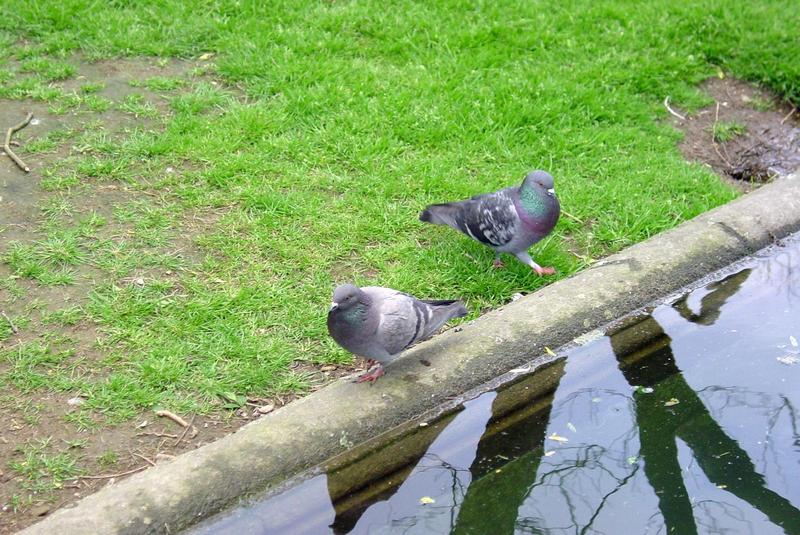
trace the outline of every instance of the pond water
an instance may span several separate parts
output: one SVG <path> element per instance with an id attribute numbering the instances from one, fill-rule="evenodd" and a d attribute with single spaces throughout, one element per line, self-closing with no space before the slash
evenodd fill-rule
<path id="1" fill-rule="evenodd" d="M 701 283 L 697 288 L 634 318 L 628 318 L 590 342 L 563 350 L 566 356 L 497 390 L 485 392 L 444 416 L 367 455 L 310 475 L 280 492 L 236 508 L 192 530 L 196 534 L 389 534 L 697 534 L 800 534 L 800 238 L 795 236 Z"/>

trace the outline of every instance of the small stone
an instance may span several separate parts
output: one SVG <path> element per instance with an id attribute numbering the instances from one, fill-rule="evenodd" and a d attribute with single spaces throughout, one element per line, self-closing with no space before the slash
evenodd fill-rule
<path id="1" fill-rule="evenodd" d="M 48 505 L 41 505 L 36 507 L 35 507 L 30 510 L 30 514 L 31 514 L 38 517 L 44 516 L 48 514 L 50 510 L 50 506 Z"/>
<path id="2" fill-rule="evenodd" d="M 158 453 L 155 458 L 155 462 L 158 464 L 160 462 L 167 462 L 171 461 L 175 459 L 175 456 L 163 453 Z"/>
<path id="3" fill-rule="evenodd" d="M 511 300 L 512 302 L 517 300 L 523 297 L 523 294 L 519 293 L 516 293 L 511 296 Z"/>
<path id="4" fill-rule="evenodd" d="M 133 280 L 133 282 L 134 284 L 140 287 L 143 287 L 145 283 L 144 284 L 144 280 L 142 277 L 138 277 Z"/>
<path id="5" fill-rule="evenodd" d="M 325 365 L 320 368 L 320 371 L 324 372 L 328 372 L 336 370 L 337 367 L 334 365 Z"/>
<path id="6" fill-rule="evenodd" d="M 77 396 L 67 400 L 67 404 L 71 406 L 77 406 L 82 405 L 85 401 L 82 397 L 78 396 Z"/>
<path id="7" fill-rule="evenodd" d="M 272 404 L 269 404 L 255 408 L 258 413 L 263 415 L 272 412 L 275 408 L 276 407 Z"/>

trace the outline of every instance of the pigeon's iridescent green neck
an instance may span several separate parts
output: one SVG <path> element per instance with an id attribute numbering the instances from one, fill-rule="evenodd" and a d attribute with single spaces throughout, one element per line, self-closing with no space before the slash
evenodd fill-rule
<path id="1" fill-rule="evenodd" d="M 347 309 L 342 311 L 341 315 L 345 321 L 352 324 L 357 323 L 363 322 L 367 315 L 368 310 L 367 306 L 363 303 L 358 303 Z"/>
<path id="2" fill-rule="evenodd" d="M 542 215 L 546 214 L 548 209 L 547 194 L 543 189 L 524 184 L 520 189 L 520 202 L 523 209 L 530 215 Z"/>

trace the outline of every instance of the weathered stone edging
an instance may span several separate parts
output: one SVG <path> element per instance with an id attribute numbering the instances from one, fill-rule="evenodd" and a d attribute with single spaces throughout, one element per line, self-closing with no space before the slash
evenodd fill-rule
<path id="1" fill-rule="evenodd" d="M 458 330 L 452 329 L 408 351 L 407 355 L 389 367 L 389 373 L 374 386 L 340 381 L 240 429 L 237 433 L 107 487 L 25 530 L 23 534 L 148 533 L 174 533 L 234 503 L 238 497 L 266 488 L 432 408 L 451 396 L 458 395 L 540 355 L 546 346 L 556 347 L 761 248 L 773 241 L 800 229 L 800 178 L 796 176 L 778 181 L 610 257 L 571 278 L 556 283 L 483 316 Z M 420 358 L 431 362 L 430 368 L 420 364 Z"/>

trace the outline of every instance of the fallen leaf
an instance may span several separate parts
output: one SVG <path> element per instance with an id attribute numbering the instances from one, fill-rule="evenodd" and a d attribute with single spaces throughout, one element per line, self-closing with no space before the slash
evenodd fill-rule
<path id="1" fill-rule="evenodd" d="M 553 440 L 559 442 L 568 442 L 568 439 L 564 437 L 558 435 L 554 432 L 549 436 L 547 437 L 548 439 Z"/>
<path id="2" fill-rule="evenodd" d="M 664 406 L 668 407 L 676 405 L 680 403 L 680 401 L 676 398 L 671 398 L 670 400 L 664 403 Z"/>
<path id="3" fill-rule="evenodd" d="M 433 504 L 436 501 L 434 499 L 428 496 L 424 496 L 418 500 L 421 505 Z"/>
<path id="4" fill-rule="evenodd" d="M 552 356 L 556 356 L 558 355 L 549 348 L 550 347 L 545 346 L 545 350 L 548 355 Z"/>
<path id="5" fill-rule="evenodd" d="M 199 56 L 199 58 L 201 61 L 205 61 L 209 59 L 215 54 L 211 53 L 206 52 L 208 53 L 203 53 L 203 54 Z"/>

